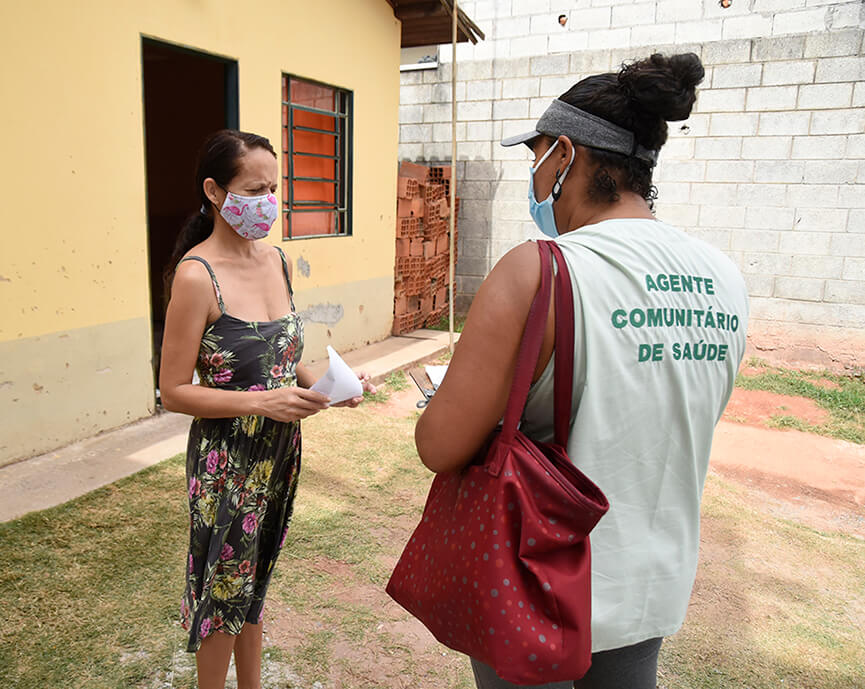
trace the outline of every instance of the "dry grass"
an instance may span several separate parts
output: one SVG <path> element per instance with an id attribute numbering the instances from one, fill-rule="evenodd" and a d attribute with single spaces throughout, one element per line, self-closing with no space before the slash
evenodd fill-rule
<path id="1" fill-rule="evenodd" d="M 62 506 L 27 516 L 0 526 L 0 607 L 4 611 L 0 635 L 0 673 L 6 687 L 34 688 L 57 687 L 134 687 L 153 674 L 153 669 L 170 667 L 175 648 L 181 642 L 173 622 L 178 604 L 186 545 L 183 464 L 176 458 Z"/>
<path id="2" fill-rule="evenodd" d="M 659 685 L 665 689 L 697 689 L 747 687 L 752 689 L 803 688 L 862 689 L 865 661 L 865 542 L 852 536 L 817 531 L 806 526 L 769 516 L 761 508 L 760 499 L 715 475 L 710 475 L 704 498 L 700 564 L 696 586 L 684 628 L 663 645 Z"/>
<path id="3" fill-rule="evenodd" d="M 382 406 L 368 403 L 357 410 L 335 409 L 311 419 L 304 425 L 304 462 L 295 519 L 271 589 L 265 615 L 265 687 L 285 689 L 447 688 L 468 689 L 473 686 L 465 658 L 441 647 L 383 593 L 384 584 L 420 512 L 430 478 L 415 456 L 412 435 L 414 416 L 398 418 L 381 413 Z M 182 459 L 177 457 L 68 504 L 0 525 L 0 676 L 10 688 L 156 689 L 195 686 L 190 657 L 182 651 L 186 639 L 175 623 L 187 539 Z M 686 625 L 662 650 L 660 684 L 666 689 L 807 687 L 811 689 L 861 689 L 865 654 L 865 543 L 838 533 L 824 533 L 768 515 L 755 498 L 722 479 L 711 475 L 705 494 L 702 556 L 696 589 Z"/>

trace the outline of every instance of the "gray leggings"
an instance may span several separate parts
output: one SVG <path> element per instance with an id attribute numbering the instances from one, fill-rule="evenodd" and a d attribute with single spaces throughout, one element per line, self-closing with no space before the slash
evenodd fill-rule
<path id="1" fill-rule="evenodd" d="M 500 679 L 490 667 L 472 658 L 471 662 L 477 689 L 506 689 L 523 687 L 523 689 L 579 689 L 655 689 L 657 680 L 657 659 L 663 638 L 653 638 L 634 645 L 592 654 L 592 664 L 586 675 L 581 679 L 574 682 L 566 681 L 533 686 L 517 685 Z"/>

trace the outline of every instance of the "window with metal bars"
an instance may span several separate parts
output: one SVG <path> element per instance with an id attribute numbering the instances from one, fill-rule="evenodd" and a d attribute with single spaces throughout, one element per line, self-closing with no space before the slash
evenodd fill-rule
<path id="1" fill-rule="evenodd" d="M 288 239 L 322 236 L 345 236 L 351 234 L 351 212 L 352 92 L 289 75 L 283 75 L 282 94 L 283 208 L 284 217 L 283 238 Z"/>

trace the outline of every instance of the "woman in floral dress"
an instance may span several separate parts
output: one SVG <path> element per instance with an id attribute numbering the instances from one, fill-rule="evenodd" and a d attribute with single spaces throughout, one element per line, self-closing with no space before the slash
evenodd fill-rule
<path id="1" fill-rule="evenodd" d="M 223 688 L 232 651 L 235 655 L 239 689 L 259 688 L 263 605 L 272 570 L 285 539 L 298 480 L 301 444 L 300 420 L 327 408 L 329 398 L 308 389 L 315 379 L 300 362 L 303 345 L 303 324 L 292 302 L 291 267 L 281 249 L 254 240 L 265 238 L 279 212 L 275 194 L 279 174 L 276 155 L 267 138 L 226 129 L 206 140 L 199 158 L 196 181 L 202 200 L 201 210 L 187 222 L 180 234 L 167 278 L 171 295 L 167 311 L 160 374 L 160 390 L 165 409 L 193 415 L 187 451 L 187 483 L 190 513 L 190 540 L 185 591 L 181 605 L 182 624 L 189 634 L 187 650 L 196 654 L 200 689 Z M 193 372 L 197 367 L 202 384 L 192 385 Z M 356 407 L 362 397 L 343 404 Z M 375 391 L 364 376 L 364 388 Z"/>

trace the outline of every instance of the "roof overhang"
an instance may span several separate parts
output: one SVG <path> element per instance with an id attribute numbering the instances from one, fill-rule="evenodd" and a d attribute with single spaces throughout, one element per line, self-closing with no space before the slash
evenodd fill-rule
<path id="1" fill-rule="evenodd" d="M 452 39 L 453 0 L 385 0 L 392 6 L 395 17 L 402 22 L 401 48 L 451 43 Z M 486 38 L 480 28 L 458 7 L 457 20 L 457 42 L 477 42 Z"/>

